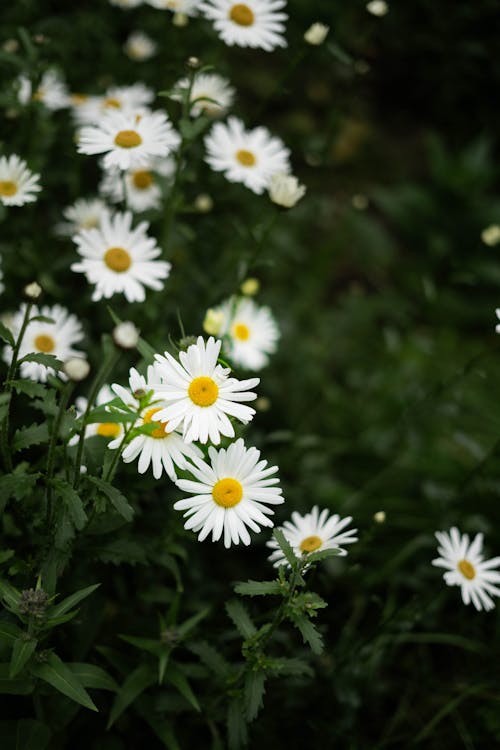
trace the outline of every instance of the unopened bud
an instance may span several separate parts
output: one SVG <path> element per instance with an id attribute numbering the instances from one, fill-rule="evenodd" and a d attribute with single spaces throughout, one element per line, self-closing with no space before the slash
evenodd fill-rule
<path id="1" fill-rule="evenodd" d="M 386 515 L 385 511 L 379 511 L 374 514 L 373 518 L 376 523 L 380 524 L 384 523 L 386 519 Z"/>
<path id="2" fill-rule="evenodd" d="M 29 589 L 21 591 L 18 608 L 20 613 L 32 616 L 37 619 L 43 619 L 49 598 L 48 594 L 41 589 Z"/>
<path id="3" fill-rule="evenodd" d="M 388 3 L 383 0 L 372 0 L 366 4 L 366 10 L 371 14 L 378 17 L 383 17 L 388 13 L 389 9 Z"/>
<path id="4" fill-rule="evenodd" d="M 210 335 L 216 336 L 219 334 L 224 321 L 224 314 L 222 311 L 211 308 L 207 310 L 203 323 L 203 328 L 206 333 Z"/>
<path id="5" fill-rule="evenodd" d="M 189 69 L 193 70 L 197 70 L 201 65 L 201 63 L 200 59 L 194 56 L 190 56 L 186 61 L 186 65 Z"/>
<path id="6" fill-rule="evenodd" d="M 43 292 L 42 287 L 35 281 L 34 281 L 24 287 L 23 293 L 26 299 L 31 302 L 35 302 L 39 300 Z"/>
<path id="7" fill-rule="evenodd" d="M 262 412 L 266 412 L 270 409 L 271 405 L 271 402 L 269 398 L 265 397 L 259 397 L 255 402 L 255 406 L 258 411 Z"/>
<path id="8" fill-rule="evenodd" d="M 116 326 L 113 330 L 112 335 L 116 345 L 124 349 L 132 349 L 136 347 L 139 340 L 139 331 L 133 322 L 125 321 Z"/>
<path id="9" fill-rule="evenodd" d="M 329 32 L 329 26 L 318 22 L 311 25 L 307 30 L 304 35 L 304 40 L 309 44 L 314 46 L 318 46 L 322 44 L 326 38 Z"/>
<path id="10" fill-rule="evenodd" d="M 495 245 L 500 242 L 500 226 L 497 224 L 492 224 L 485 228 L 481 233 L 481 238 L 484 244 L 491 247 Z"/>
<path id="11" fill-rule="evenodd" d="M 202 193 L 195 198 L 194 205 L 197 211 L 201 213 L 206 213 L 210 212 L 213 208 L 214 204 L 212 197 L 208 194 Z"/>
<path id="12" fill-rule="evenodd" d="M 190 345 L 196 344 L 197 340 L 197 337 L 191 335 L 187 335 L 180 339 L 179 344 L 179 349 L 183 351 L 187 350 Z"/>
<path id="13" fill-rule="evenodd" d="M 78 382 L 84 380 L 88 375 L 90 371 L 90 366 L 87 360 L 80 357 L 73 357 L 64 362 L 63 371 L 71 381 Z"/>
<path id="14" fill-rule="evenodd" d="M 253 277 L 250 277 L 243 281 L 240 287 L 242 294 L 246 296 L 255 296 L 259 292 L 260 288 L 260 283 L 258 279 Z"/>
<path id="15" fill-rule="evenodd" d="M 188 25 L 189 21 L 189 19 L 187 15 L 182 13 L 175 13 L 172 20 L 173 25 L 177 27 L 184 27 Z"/>

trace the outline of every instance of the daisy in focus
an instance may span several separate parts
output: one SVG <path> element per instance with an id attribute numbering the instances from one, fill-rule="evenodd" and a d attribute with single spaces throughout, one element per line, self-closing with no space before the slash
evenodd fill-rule
<path id="1" fill-rule="evenodd" d="M 154 92 L 142 83 L 138 82 L 130 86 L 114 86 L 107 89 L 104 95 L 84 95 L 80 94 L 72 96 L 73 114 L 78 125 L 96 125 L 106 113 L 119 111 L 123 114 L 135 116 L 150 113 L 149 105 L 154 101 Z"/>
<path id="2" fill-rule="evenodd" d="M 74 345 L 83 339 L 82 326 L 75 316 L 59 305 L 53 307 L 45 306 L 38 308 L 34 305 L 31 310 L 30 319 L 25 331 L 19 352 L 19 360 L 28 354 L 37 353 L 54 355 L 58 360 L 63 362 L 72 357 L 83 357 L 82 352 L 74 349 Z M 46 382 L 49 374 L 54 376 L 57 372 L 52 368 L 36 362 L 21 362 L 21 377 L 41 382 Z M 10 325 L 14 340 L 18 339 L 27 306 L 23 305 L 13 317 Z M 4 348 L 3 358 L 9 365 L 12 360 L 12 348 L 8 346 Z M 37 321 L 32 319 L 39 316 L 45 316 L 54 322 Z"/>
<path id="3" fill-rule="evenodd" d="M 348 552 L 340 546 L 357 542 L 357 529 L 346 529 L 353 519 L 348 517 L 342 519 L 336 514 L 330 516 L 328 508 L 321 511 L 315 505 L 310 512 L 302 516 L 296 511 L 292 512 L 291 521 L 286 521 L 281 529 L 285 537 L 290 544 L 296 556 L 300 558 L 305 554 L 327 549 L 333 549 L 338 550 L 338 556 L 345 556 Z M 288 564 L 275 538 L 266 542 L 267 546 L 273 550 L 269 558 L 275 567 Z"/>
<path id="4" fill-rule="evenodd" d="M 142 115 L 128 115 L 118 111 L 109 111 L 102 118 L 97 126 L 90 126 L 84 127 L 79 131 L 78 146 L 78 152 L 91 155 L 98 154 L 104 154 L 103 165 L 105 169 L 118 168 L 124 170 L 145 165 L 152 157 L 161 156 L 166 156 L 177 148 L 180 142 L 180 138 L 168 120 L 167 116 L 160 111 Z"/>
<path id="5" fill-rule="evenodd" d="M 257 194 L 261 194 L 269 186 L 272 175 L 278 172 L 286 173 L 290 171 L 290 152 L 279 138 L 271 135 L 265 127 L 258 127 L 252 130 L 245 130 L 243 122 L 235 117 L 229 117 L 227 123 L 216 123 L 210 132 L 205 138 L 205 147 L 207 152 L 206 161 L 213 170 L 223 172 L 226 178 L 231 182 L 240 182 Z"/>
<path id="6" fill-rule="evenodd" d="M 200 459 L 195 459 L 189 469 L 195 480 L 181 479 L 176 482 L 177 486 L 192 496 L 174 503 L 174 509 L 186 511 L 183 515 L 188 518 L 183 527 L 198 533 L 198 540 L 202 541 L 211 533 L 213 542 L 218 541 L 224 534 L 224 544 L 226 548 L 241 541 L 245 545 L 249 545 L 251 540 L 247 527 L 256 532 L 263 526 L 272 527 L 274 523 L 267 517 L 275 512 L 266 505 L 275 505 L 283 503 L 282 490 L 277 486 L 279 478 L 271 476 L 279 470 L 276 466 L 268 467 L 267 461 L 260 459 L 260 451 L 253 447 L 247 449 L 241 437 L 226 449 L 209 448 L 210 464 Z"/>
<path id="7" fill-rule="evenodd" d="M 119 170 L 112 170 L 105 172 L 99 188 L 100 192 L 113 202 L 122 202 L 124 197 L 124 189 L 127 205 L 132 211 L 137 212 L 160 208 L 162 201 L 162 190 L 157 177 L 169 178 L 173 176 L 175 169 L 175 160 L 171 157 L 151 159 L 143 166 L 129 169 L 123 173 Z"/>
<path id="8" fill-rule="evenodd" d="M 92 295 L 94 301 L 110 297 L 117 293 L 123 293 L 129 302 L 142 302 L 145 298 L 145 286 L 157 290 L 163 289 L 163 280 L 169 276 L 171 264 L 157 259 L 161 252 L 154 239 L 146 234 L 149 224 L 143 222 L 132 228 L 132 212 L 111 214 L 103 214 L 100 228 L 82 230 L 73 237 L 82 260 L 70 266 L 73 271 L 85 274 L 89 283 L 96 285 Z"/>
<path id="9" fill-rule="evenodd" d="M 215 29 L 222 40 L 229 46 L 260 48 L 270 52 L 277 47 L 286 47 L 287 43 L 283 35 L 285 31 L 285 22 L 289 16 L 280 11 L 286 6 L 286 0 L 248 0 L 244 3 L 227 0 L 208 0 L 201 5 L 201 9 L 207 18 L 213 21 Z"/>
<path id="10" fill-rule="evenodd" d="M 18 81 L 18 99 L 21 104 L 26 105 L 31 101 L 41 102 L 48 109 L 52 111 L 56 111 L 69 106 L 70 100 L 66 86 L 59 74 L 56 71 L 50 70 L 44 73 L 41 79 L 39 86 L 34 90 L 30 79 L 24 75 L 19 76 Z"/>
<path id="11" fill-rule="evenodd" d="M 435 535 L 439 543 L 438 550 L 439 557 L 431 561 L 434 566 L 447 569 L 443 576 L 447 586 L 460 586 L 463 603 L 467 605 L 472 602 L 477 611 L 492 610 L 495 606 L 492 596 L 500 596 L 500 589 L 495 584 L 500 583 L 500 572 L 494 569 L 500 567 L 500 557 L 484 560 L 482 552 L 483 534 L 479 533 L 470 543 L 468 534 L 461 534 L 456 527 L 452 527 L 448 532 L 436 532 Z"/>
<path id="12" fill-rule="evenodd" d="M 247 390 L 256 386 L 259 382 L 258 378 L 240 381 L 229 377 L 230 370 L 217 363 L 222 342 L 210 337 L 206 343 L 200 335 L 196 344 L 190 345 L 185 352 L 179 352 L 180 363 L 169 354 L 162 355 L 156 354 L 155 381 L 149 384 L 155 390 L 155 398 L 169 403 L 156 414 L 156 420 L 163 422 L 168 421 L 171 431 L 182 425 L 184 441 L 189 442 L 198 440 L 202 443 L 212 442 L 218 445 L 221 436 L 234 437 L 235 433 L 229 417 L 231 416 L 246 424 L 253 418 L 256 410 L 240 402 L 253 401 L 257 394 Z"/>
<path id="13" fill-rule="evenodd" d="M 8 157 L 4 156 L 0 157 L 0 201 L 5 205 L 20 206 L 37 200 L 36 193 L 40 191 L 41 187 L 39 183 L 40 175 L 32 172 L 27 166 L 26 162 L 14 154 Z"/>
<path id="14" fill-rule="evenodd" d="M 98 198 L 92 199 L 78 199 L 70 206 L 66 207 L 63 211 L 63 216 L 68 221 L 57 224 L 56 229 L 58 234 L 71 236 L 82 229 L 99 228 L 103 214 L 109 210 L 104 201 Z"/>
<path id="15" fill-rule="evenodd" d="M 140 62 L 148 60 L 156 54 L 157 50 L 157 44 L 145 33 L 141 31 L 135 31 L 130 34 L 125 43 L 124 50 L 128 57 L 132 60 Z"/>
<path id="16" fill-rule="evenodd" d="M 204 114 L 210 117 L 218 117 L 223 116 L 232 105 L 234 100 L 235 90 L 224 77 L 214 73 L 200 73 L 195 79 L 192 86 L 190 95 L 191 109 L 191 115 L 194 117 Z M 189 87 L 189 78 L 183 78 L 176 83 L 174 87 L 178 92 L 171 95 L 171 98 L 178 101 L 182 101 L 182 91 Z"/>
<path id="17" fill-rule="evenodd" d="M 252 300 L 243 297 L 238 300 L 231 298 L 212 311 L 215 315 L 214 320 L 220 320 L 220 325 L 217 335 L 221 337 L 227 336 L 228 342 L 227 351 L 233 363 L 250 370 L 260 370 L 269 363 L 269 355 L 275 352 L 280 334 L 275 320 L 269 308 L 259 306 Z"/>

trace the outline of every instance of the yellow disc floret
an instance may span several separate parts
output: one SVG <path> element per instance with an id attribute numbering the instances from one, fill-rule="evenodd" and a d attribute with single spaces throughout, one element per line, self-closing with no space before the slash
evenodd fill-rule
<path id="1" fill-rule="evenodd" d="M 235 338 L 241 341 L 247 341 L 250 337 L 250 329 L 246 324 L 242 323 L 235 323 L 233 326 L 232 331 Z"/>
<path id="2" fill-rule="evenodd" d="M 52 336 L 45 334 L 39 334 L 34 341 L 35 348 L 40 352 L 46 353 L 50 353 L 54 351 L 55 347 L 55 342 Z"/>
<path id="3" fill-rule="evenodd" d="M 457 567 L 460 572 L 465 578 L 469 580 L 473 580 L 476 576 L 476 571 L 473 565 L 466 559 L 461 559 L 458 563 Z"/>
<path id="4" fill-rule="evenodd" d="M 216 504 L 227 509 L 233 507 L 239 503 L 243 496 L 243 488 L 240 482 L 232 478 L 225 478 L 217 481 L 212 490 L 212 496 Z"/>
<path id="5" fill-rule="evenodd" d="M 133 183 L 136 189 L 144 190 L 150 187 L 154 180 L 153 176 L 151 172 L 147 170 L 139 170 L 134 172 L 132 178 Z"/>
<path id="6" fill-rule="evenodd" d="M 119 99 L 113 97 L 109 97 L 104 100 L 104 106 L 110 108 L 120 109 L 122 105 Z"/>
<path id="7" fill-rule="evenodd" d="M 97 434 L 104 437 L 116 437 L 120 434 L 120 429 L 119 425 L 115 423 L 110 422 L 108 423 L 100 423 L 97 427 Z"/>
<path id="8" fill-rule="evenodd" d="M 15 182 L 8 180 L 4 181 L 0 181 L 0 196 L 10 197 L 16 194 L 18 190 L 17 184 Z"/>
<path id="9" fill-rule="evenodd" d="M 188 390 L 188 394 L 191 400 L 195 405 L 203 407 L 208 407 L 214 404 L 218 397 L 219 389 L 213 378 L 202 376 L 194 379 L 190 384 Z"/>
<path id="10" fill-rule="evenodd" d="M 232 21 L 241 26 L 249 26 L 253 25 L 255 18 L 254 13 L 250 7 L 245 4 L 239 3 L 232 6 L 229 15 L 229 17 Z"/>
<path id="11" fill-rule="evenodd" d="M 239 163 L 243 166 L 248 167 L 253 167 L 256 163 L 256 158 L 252 152 L 245 149 L 241 149 L 236 152 L 236 158 Z"/>
<path id="12" fill-rule="evenodd" d="M 153 420 L 154 413 L 155 414 L 162 409 L 160 407 L 156 408 L 153 408 L 147 411 L 143 418 L 143 424 L 149 424 L 153 422 L 159 426 L 149 433 L 149 437 L 157 439 L 163 439 L 167 437 L 171 433 L 166 430 L 168 422 L 160 423 Z"/>
<path id="13" fill-rule="evenodd" d="M 321 538 L 315 535 L 310 536 L 305 538 L 301 541 L 300 546 L 300 550 L 307 553 L 312 552 L 320 548 L 323 542 Z"/>
<path id="14" fill-rule="evenodd" d="M 128 251 L 120 247 L 112 247 L 107 250 L 104 256 L 104 261 L 108 268 L 118 273 L 122 273 L 126 271 L 130 268 L 132 261 Z"/>
<path id="15" fill-rule="evenodd" d="M 114 140 L 114 144 L 122 148 L 134 148 L 139 146 L 142 142 L 142 138 L 139 133 L 133 130 L 124 130 L 118 132 Z"/>

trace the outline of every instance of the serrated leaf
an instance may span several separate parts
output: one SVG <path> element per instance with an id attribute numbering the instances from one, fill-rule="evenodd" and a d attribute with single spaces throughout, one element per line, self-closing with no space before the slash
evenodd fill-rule
<path id="1" fill-rule="evenodd" d="M 85 688 L 101 689 L 115 692 L 120 688 L 115 680 L 102 668 L 92 664 L 72 662 L 74 663 L 66 663 L 69 668 Z"/>
<path id="2" fill-rule="evenodd" d="M 227 719 L 228 739 L 228 743 L 230 750 L 239 750 L 242 746 L 246 745 L 248 736 L 247 731 L 247 727 L 244 714 L 243 705 L 240 699 L 237 698 L 232 700 L 228 707 Z"/>
<path id="3" fill-rule="evenodd" d="M 249 671 L 245 677 L 244 694 L 244 698 L 247 721 L 251 722 L 255 719 L 259 711 L 263 705 L 263 698 L 265 691 L 265 686 L 266 676 L 264 672 L 260 671 Z"/>
<path id="4" fill-rule="evenodd" d="M 17 640 L 22 633 L 22 631 L 17 625 L 3 621 L 0 621 L 0 640 L 11 645 Z"/>
<path id="5" fill-rule="evenodd" d="M 190 704 L 196 711 L 200 712 L 201 710 L 198 701 L 191 688 L 187 679 L 178 666 L 170 663 L 165 675 L 165 679 L 173 685 Z"/>
<path id="6" fill-rule="evenodd" d="M 0 501 L 4 503 L 11 498 L 19 500 L 31 495 L 37 480 L 40 474 L 24 474 L 15 472 L 0 477 Z"/>
<path id="7" fill-rule="evenodd" d="M 90 412 L 86 420 L 87 424 L 106 423 L 127 424 L 137 419 L 137 415 L 132 412 L 123 413 L 115 410 L 111 411 L 104 407 L 100 406 Z"/>
<path id="8" fill-rule="evenodd" d="M 281 585 L 278 580 L 270 581 L 258 581 L 248 580 L 250 581 L 237 583 L 234 588 L 235 592 L 241 595 L 252 596 L 275 595 L 284 595 L 286 591 L 285 587 Z"/>
<path id="9" fill-rule="evenodd" d="M 97 584 L 92 585 L 78 591 L 69 596 L 57 604 L 52 606 L 47 612 L 47 617 L 51 619 L 56 618 L 67 613 L 81 601 L 94 592 L 101 584 L 97 582 Z"/>
<path id="10" fill-rule="evenodd" d="M 148 665 L 143 665 L 136 668 L 127 678 L 119 690 L 115 698 L 111 711 L 107 726 L 108 730 L 112 726 L 117 719 L 136 698 L 149 687 L 156 682 L 156 675 Z"/>
<path id="11" fill-rule="evenodd" d="M 66 506 L 70 517 L 76 529 L 80 530 L 83 529 L 88 519 L 84 509 L 82 501 L 79 494 L 73 488 L 69 483 L 64 480 L 58 478 L 51 480 L 51 484 L 54 488 L 58 496 L 62 499 Z"/>
<path id="12" fill-rule="evenodd" d="M 282 529 L 277 528 L 273 530 L 273 535 L 285 557 L 288 563 L 293 567 L 297 562 L 297 558 L 293 551 L 292 547 L 281 530 Z"/>
<path id="13" fill-rule="evenodd" d="M 131 521 L 135 512 L 124 496 L 112 485 L 97 477 L 87 476 L 87 480 L 94 485 L 108 498 L 115 509 L 126 521 Z"/>
<path id="14" fill-rule="evenodd" d="M 340 553 L 340 548 L 334 549 L 326 549 L 311 553 L 306 556 L 307 561 L 310 563 L 318 562 L 332 557 L 337 557 Z"/>
<path id="15" fill-rule="evenodd" d="M 309 664 L 297 658 L 284 658 L 273 659 L 271 662 L 268 662 L 268 667 L 270 670 L 278 675 L 303 675 L 312 677 L 315 674 Z"/>
<path id="16" fill-rule="evenodd" d="M 80 681 L 67 665 L 54 653 L 50 653 L 45 664 L 39 664 L 32 668 L 33 674 L 43 680 L 75 702 L 89 709 L 97 712 L 98 710 L 87 692 Z"/>
<path id="17" fill-rule="evenodd" d="M 189 650 L 198 656 L 201 662 L 215 674 L 225 680 L 231 671 L 231 666 L 222 655 L 215 648 L 205 641 L 201 641 L 196 643 L 192 643 L 188 645 Z"/>
<path id="18" fill-rule="evenodd" d="M 323 650 L 323 640 L 321 635 L 313 624 L 305 615 L 299 614 L 296 614 L 293 619 L 294 624 L 298 628 L 302 635 L 304 643 L 307 643 L 315 654 L 321 654 Z"/>
<path id="19" fill-rule="evenodd" d="M 5 324 L 0 321 L 0 338 L 12 347 L 16 346 L 15 345 L 15 341 L 13 337 L 12 333 L 5 325 Z"/>
<path id="20" fill-rule="evenodd" d="M 11 659 L 9 673 L 9 677 L 14 678 L 22 670 L 33 654 L 35 652 L 37 644 L 37 639 L 27 638 L 22 634 L 14 643 Z"/>
<path id="21" fill-rule="evenodd" d="M 13 438 L 12 445 L 12 450 L 15 452 L 30 447 L 30 446 L 48 442 L 49 436 L 48 427 L 46 423 L 34 424 L 29 427 L 16 431 Z"/>
<path id="22" fill-rule="evenodd" d="M 256 632 L 256 628 L 243 604 L 237 600 L 231 600 L 226 603 L 226 611 L 241 635 L 246 639 L 252 637 Z"/>
<path id="23" fill-rule="evenodd" d="M 57 359 L 54 355 L 37 352 L 33 352 L 26 355 L 21 359 L 19 361 L 19 365 L 25 362 L 34 362 L 45 366 L 57 371 L 62 369 L 63 363 Z"/>
<path id="24" fill-rule="evenodd" d="M 31 397 L 44 398 L 47 391 L 47 387 L 42 384 L 31 380 L 25 379 L 27 380 L 17 380 L 11 381 L 11 385 L 18 393 L 22 393 Z"/>

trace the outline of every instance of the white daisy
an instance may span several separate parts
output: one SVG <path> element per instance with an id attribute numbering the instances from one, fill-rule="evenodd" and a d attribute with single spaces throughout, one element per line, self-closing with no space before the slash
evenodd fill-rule
<path id="1" fill-rule="evenodd" d="M 138 7 L 139 5 L 143 4 L 143 0 L 109 0 L 110 4 L 125 9 Z"/>
<path id="2" fill-rule="evenodd" d="M 205 138 L 205 146 L 207 151 L 206 162 L 216 171 L 222 171 L 230 182 L 240 182 L 257 194 L 261 194 L 269 185 L 272 175 L 278 172 L 286 173 L 290 171 L 289 157 L 290 153 L 281 140 L 273 135 L 264 127 L 258 127 L 252 130 L 245 130 L 243 122 L 235 117 L 229 117 L 227 123 L 216 123 L 209 134 Z"/>
<path id="3" fill-rule="evenodd" d="M 108 448 L 114 449 L 120 445 L 124 432 L 123 424 L 111 422 L 94 422 L 86 425 L 84 437 L 86 441 L 89 437 L 99 436 L 112 441 L 108 443 Z M 97 394 L 93 408 L 101 407 L 113 400 L 115 396 L 109 385 L 105 384 L 100 389 Z M 75 401 L 76 414 L 78 418 L 82 417 L 87 408 L 88 400 L 84 397 L 80 395 Z M 68 443 L 69 447 L 79 443 L 79 434 L 72 437 Z"/>
<path id="4" fill-rule="evenodd" d="M 123 173 L 116 169 L 105 172 L 99 188 L 100 192 L 114 202 L 123 202 L 124 182 L 127 206 L 135 212 L 139 212 L 160 208 L 162 201 L 162 190 L 158 180 L 158 175 L 165 178 L 173 176 L 175 169 L 175 160 L 171 157 L 164 157 L 149 160 L 144 166 L 132 168 Z"/>
<path id="5" fill-rule="evenodd" d="M 252 401 L 256 398 L 256 394 L 247 390 L 259 384 L 259 378 L 241 381 L 229 377 L 230 370 L 217 363 L 222 342 L 210 337 L 206 343 L 200 335 L 196 344 L 190 345 L 185 352 L 179 352 L 180 365 L 167 351 L 164 356 L 156 354 L 155 358 L 158 364 L 155 370 L 156 382 L 150 384 L 155 391 L 155 398 L 168 402 L 168 406 L 160 410 L 156 416 L 158 421 L 167 421 L 172 431 L 182 424 L 184 438 L 188 443 L 198 439 L 201 443 L 207 443 L 209 439 L 217 445 L 220 441 L 220 436 L 234 437 L 235 433 L 228 416 L 232 416 L 244 423 L 250 422 L 256 411 L 240 402 Z"/>
<path id="6" fill-rule="evenodd" d="M 236 299 L 231 297 L 213 312 L 221 314 L 222 319 L 218 334 L 221 338 L 227 335 L 228 339 L 227 351 L 233 363 L 250 370 L 259 370 L 268 364 L 269 357 L 276 349 L 279 336 L 279 329 L 269 308 L 258 306 L 253 300 L 245 298 Z"/>
<path id="7" fill-rule="evenodd" d="M 45 306 L 40 308 L 33 306 L 30 313 L 30 321 L 25 331 L 19 352 L 19 360 L 31 353 L 53 354 L 59 361 L 64 361 L 72 357 L 83 356 L 81 352 L 72 347 L 83 338 L 82 326 L 75 316 L 59 305 L 53 307 Z M 49 374 L 55 374 L 54 369 L 36 362 L 23 362 L 20 369 L 21 377 L 46 383 Z M 18 338 L 27 306 L 23 305 L 19 311 L 13 316 L 11 328 L 14 339 Z M 4 348 L 3 356 L 5 361 L 10 364 L 12 357 L 12 348 L 8 346 Z M 39 315 L 49 318 L 55 322 L 47 322 L 31 320 Z"/>
<path id="8" fill-rule="evenodd" d="M 157 44 L 144 32 L 138 30 L 131 33 L 124 44 L 124 50 L 128 57 L 133 60 L 138 62 L 148 60 L 156 54 L 157 50 Z"/>
<path id="9" fill-rule="evenodd" d="M 24 75 L 19 76 L 18 81 L 18 97 L 21 104 L 25 105 L 32 101 L 42 102 L 47 109 L 54 111 L 67 107 L 70 101 L 66 86 L 59 74 L 56 71 L 50 70 L 44 73 L 37 89 L 33 91 L 33 87 L 29 78 Z"/>
<path id="10" fill-rule="evenodd" d="M 72 99 L 73 105 L 73 114 L 77 124 L 95 126 L 106 113 L 118 111 L 126 115 L 141 115 L 150 113 L 149 105 L 154 101 L 154 92 L 142 83 L 138 82 L 130 86 L 114 86 L 107 89 L 105 95 L 73 95 Z"/>
<path id="11" fill-rule="evenodd" d="M 299 558 L 305 554 L 325 549 L 337 549 L 339 557 L 347 555 L 347 551 L 342 549 L 340 545 L 350 544 L 357 541 L 357 529 L 344 530 L 352 520 L 351 516 L 342 519 L 336 514 L 329 516 L 329 509 L 324 509 L 320 512 L 317 506 L 314 506 L 310 512 L 302 516 L 296 510 L 291 514 L 292 521 L 286 521 L 281 529 L 285 537 L 291 546 L 295 555 Z M 275 567 L 286 564 L 286 559 L 275 539 L 271 539 L 265 544 L 273 550 L 269 558 Z"/>
<path id="12" fill-rule="evenodd" d="M 100 229 L 82 230 L 73 237 L 82 260 L 71 265 L 71 269 L 76 272 L 85 273 L 88 281 L 96 286 L 91 297 L 94 301 L 110 297 L 116 293 L 123 293 L 129 302 L 145 301 L 145 286 L 157 290 L 163 289 L 163 280 L 169 276 L 171 264 L 165 261 L 155 260 L 162 253 L 155 240 L 146 234 L 149 224 L 143 221 L 132 229 L 132 212 L 111 214 L 103 214 Z"/>
<path id="13" fill-rule="evenodd" d="M 134 436 L 123 451 L 122 458 L 126 464 L 138 459 L 138 471 L 141 475 L 146 472 L 151 464 L 155 480 L 160 478 L 164 470 L 173 482 L 177 479 L 175 465 L 182 469 L 189 467 L 186 458 L 194 459 L 203 457 L 201 450 L 195 445 L 185 443 L 178 431 L 167 429 L 167 423 L 158 422 L 154 417 L 166 404 L 159 401 L 153 400 L 148 403 L 146 407 L 142 409 L 141 417 L 134 427 L 139 427 L 149 424 L 157 424 L 156 428 L 148 434 L 141 434 Z M 112 388 L 125 404 L 134 409 L 140 409 L 140 400 L 151 390 L 146 379 L 131 367 L 129 383 L 130 391 L 115 383 Z M 153 377 L 154 367 L 148 367 L 148 381 Z"/>
<path id="14" fill-rule="evenodd" d="M 201 0 L 146 0 L 147 4 L 157 9 L 171 11 L 171 12 L 185 16 L 197 16 L 200 8 Z"/>
<path id="15" fill-rule="evenodd" d="M 492 569 L 500 567 L 500 557 L 484 560 L 482 552 L 483 534 L 477 534 L 473 541 L 469 542 L 469 534 L 461 534 L 456 527 L 452 527 L 448 532 L 436 532 L 435 535 L 439 543 L 438 552 L 440 556 L 432 561 L 433 565 L 447 569 L 443 576 L 447 586 L 460 586 L 463 603 L 468 605 L 471 601 L 477 610 L 491 610 L 495 606 L 492 596 L 500 596 L 500 588 L 494 585 L 500 582 L 500 572 Z"/>
<path id="16" fill-rule="evenodd" d="M 191 115 L 195 117 L 204 114 L 211 117 L 222 116 L 231 106 L 234 100 L 235 90 L 224 77 L 213 73 L 200 73 L 195 79 L 192 86 L 190 95 L 191 109 Z M 182 96 L 181 92 L 189 87 L 189 78 L 183 78 L 176 83 L 174 87 L 177 91 L 171 95 L 171 99 L 182 101 Z"/>
<path id="17" fill-rule="evenodd" d="M 103 200 L 97 198 L 91 199 L 77 199 L 74 204 L 65 208 L 62 213 L 67 222 L 62 222 L 56 225 L 56 231 L 62 235 L 71 235 L 83 229 L 99 228 L 103 214 L 109 210 Z"/>
<path id="18" fill-rule="evenodd" d="M 0 201 L 5 205 L 21 206 L 27 203 L 36 201 L 38 196 L 34 195 L 42 189 L 39 183 L 40 175 L 32 172 L 28 168 L 26 162 L 14 154 L 8 157 L 4 156 L 0 157 Z"/>
<path id="19" fill-rule="evenodd" d="M 248 546 L 251 540 L 247 527 L 256 532 L 260 531 L 259 526 L 273 527 L 273 522 L 267 517 L 275 512 L 266 505 L 275 505 L 283 503 L 282 491 L 277 485 L 280 479 L 271 476 L 279 470 L 277 466 L 268 467 L 266 460 L 260 460 L 260 451 L 253 447 L 247 449 L 241 438 L 225 449 L 208 448 L 211 465 L 200 459 L 195 459 L 189 469 L 195 480 L 179 479 L 176 483 L 180 489 L 191 494 L 191 497 L 179 501 L 174 504 L 175 510 L 186 510 L 184 516 L 188 518 L 183 527 L 198 532 L 198 540 L 202 541 L 211 533 L 214 542 L 219 540 L 224 532 L 224 544 L 226 548 L 241 541 Z"/>
<path id="20" fill-rule="evenodd" d="M 79 133 L 78 148 L 79 153 L 90 154 L 98 154 L 105 153 L 103 164 L 105 169 L 119 168 L 124 170 L 145 165 L 151 157 L 160 156 L 166 156 L 178 147 L 180 138 L 168 120 L 167 116 L 161 112 L 142 115 L 127 115 L 118 111 L 114 112 L 110 111 L 103 116 L 97 126 L 83 127 Z"/>
<path id="21" fill-rule="evenodd" d="M 208 0 L 201 5 L 201 9 L 207 18 L 213 20 L 215 29 L 222 40 L 229 46 L 237 45 L 242 47 L 261 48 L 267 51 L 271 51 L 277 47 L 286 47 L 287 43 L 283 35 L 285 28 L 284 22 L 289 17 L 280 10 L 286 6 L 286 0 L 247 0 L 243 3 L 230 0 Z"/>

